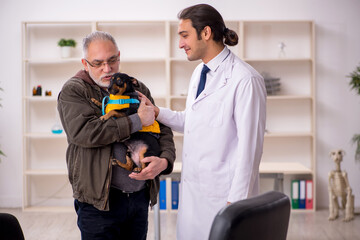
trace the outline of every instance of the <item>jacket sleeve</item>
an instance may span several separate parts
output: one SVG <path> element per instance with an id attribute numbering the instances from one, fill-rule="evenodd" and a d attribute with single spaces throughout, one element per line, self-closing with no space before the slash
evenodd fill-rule
<path id="1" fill-rule="evenodd" d="M 92 93 L 95 91 L 91 86 L 78 79 L 72 79 L 64 85 L 58 97 L 58 109 L 61 121 L 67 136 L 68 142 L 83 147 L 88 148 L 105 146 L 117 141 L 123 140 L 129 137 L 130 133 L 131 125 L 129 118 L 125 117 L 103 121 L 98 118 L 101 116 L 101 110 L 91 102 Z"/>
<path id="2" fill-rule="evenodd" d="M 160 158 L 164 158 L 167 159 L 168 163 L 168 167 L 160 174 L 169 174 L 172 172 L 174 164 L 175 158 L 175 147 L 173 139 L 173 134 L 171 129 L 163 124 L 159 123 L 160 125 L 160 133 L 159 144 L 161 149 Z M 153 99 L 151 96 L 150 90 L 143 84 L 139 82 L 140 86 L 139 91 L 145 95 L 153 104 L 155 104 Z"/>

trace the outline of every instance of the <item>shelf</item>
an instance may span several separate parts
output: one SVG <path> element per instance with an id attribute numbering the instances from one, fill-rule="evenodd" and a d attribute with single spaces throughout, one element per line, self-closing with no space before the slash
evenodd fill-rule
<path id="1" fill-rule="evenodd" d="M 281 173 L 286 175 L 293 174 L 312 174 L 312 170 L 309 168 L 300 163 L 296 162 L 261 162 L 260 165 L 259 169 L 260 173 Z"/>
<path id="2" fill-rule="evenodd" d="M 42 65 L 45 64 L 53 64 L 70 63 L 79 63 L 81 62 L 81 58 L 45 58 L 43 59 L 24 59 L 24 61 L 25 63 Z"/>
<path id="3" fill-rule="evenodd" d="M 63 176 L 61 175 L 67 176 L 68 174 L 67 170 L 66 169 L 60 170 L 62 169 L 36 169 L 38 170 L 33 169 L 31 170 L 25 170 L 24 173 L 29 176 L 33 175 L 34 176 L 46 175 L 53 176 L 59 176 L 57 175 Z"/>
<path id="4" fill-rule="evenodd" d="M 50 132 L 46 133 L 42 132 L 34 132 L 30 133 L 24 133 L 24 137 L 38 139 L 66 139 L 66 134 L 64 133 L 58 134 L 54 134 Z"/>
<path id="5" fill-rule="evenodd" d="M 307 132 L 282 132 L 284 133 L 276 132 L 269 132 L 265 134 L 265 138 L 271 138 L 294 137 L 313 137 L 313 134 L 311 132 L 305 133 Z"/>
<path id="6" fill-rule="evenodd" d="M 157 58 L 122 58 L 120 54 L 120 63 L 137 63 L 141 64 L 139 63 L 156 62 L 165 63 L 166 59 L 164 58 L 159 58 L 161 57 Z"/>
<path id="7" fill-rule="evenodd" d="M 293 95 L 268 95 L 267 98 L 269 100 L 312 100 L 312 97 L 311 96 L 303 95 L 297 95 L 299 96 Z"/>
<path id="8" fill-rule="evenodd" d="M 186 57 L 185 56 L 185 52 L 184 54 L 184 58 L 176 57 L 170 58 L 170 61 L 175 62 L 182 62 L 187 63 L 188 61 Z"/>
<path id="9" fill-rule="evenodd" d="M 187 98 L 187 95 L 181 95 L 177 96 L 173 95 L 174 96 L 170 96 L 170 99 L 180 100 L 184 100 L 184 102 Z"/>
<path id="10" fill-rule="evenodd" d="M 25 96 L 24 99 L 25 100 L 32 102 L 56 102 L 57 100 L 57 96 L 53 96 L 53 95 L 51 96 Z"/>
<path id="11" fill-rule="evenodd" d="M 310 62 L 313 60 L 310 58 L 247 58 L 243 60 L 246 62 L 304 62 Z"/>

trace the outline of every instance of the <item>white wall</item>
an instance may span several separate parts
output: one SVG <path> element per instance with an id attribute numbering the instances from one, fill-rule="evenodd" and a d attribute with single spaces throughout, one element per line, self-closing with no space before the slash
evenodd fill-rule
<path id="1" fill-rule="evenodd" d="M 316 49 L 317 121 L 317 207 L 328 207 L 327 178 L 328 172 L 333 169 L 334 165 L 328 154 L 333 148 L 343 148 L 347 153 L 341 167 L 348 172 L 349 178 L 355 197 L 355 206 L 360 207 L 360 189 L 357 185 L 360 181 L 360 164 L 354 161 L 355 146 L 350 142 L 354 133 L 360 133 L 360 96 L 351 91 L 348 84 L 349 80 L 345 76 L 354 69 L 356 65 L 360 63 L 360 0 L 303 0 L 299 1 L 287 0 L 224 0 L 220 1 L 205 1 L 218 9 L 226 20 L 249 20 L 253 19 L 268 20 L 314 20 L 317 26 Z M 0 0 L 0 51 L 1 57 L 0 70 L 1 76 L 0 85 L 5 91 L 0 93 L 1 102 L 3 106 L 0 110 L 0 146 L 7 156 L 0 164 L 0 207 L 19 207 L 22 203 L 22 160 L 21 146 L 22 142 L 21 101 L 21 21 L 28 21 L 123 20 L 176 20 L 177 13 L 182 9 L 200 1 L 140 0 L 134 1 L 112 0 L 76 0 L 51 1 L 47 0 Z"/>

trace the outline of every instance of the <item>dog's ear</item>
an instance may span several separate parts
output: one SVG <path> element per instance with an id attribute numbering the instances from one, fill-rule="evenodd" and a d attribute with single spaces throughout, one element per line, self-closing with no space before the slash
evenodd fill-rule
<path id="1" fill-rule="evenodd" d="M 131 80 L 132 84 L 136 87 L 139 87 L 139 84 L 137 79 L 135 78 L 131 78 Z"/>

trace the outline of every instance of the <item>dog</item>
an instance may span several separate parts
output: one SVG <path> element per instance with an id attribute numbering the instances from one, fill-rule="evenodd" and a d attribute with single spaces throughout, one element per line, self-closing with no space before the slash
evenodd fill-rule
<path id="1" fill-rule="evenodd" d="M 136 113 L 140 103 L 138 95 L 134 88 L 139 86 L 137 79 L 134 78 L 123 73 L 116 73 L 112 76 L 108 91 L 111 97 L 105 97 L 101 102 L 91 97 L 92 102 L 103 109 L 103 116 L 101 116 L 99 120 L 106 121 L 112 117 L 119 118 L 119 117 L 128 116 Z M 117 159 L 112 158 L 114 166 L 115 164 L 129 171 L 136 172 L 140 172 L 147 166 L 142 161 L 143 158 L 150 156 L 159 156 L 160 152 L 160 146 L 158 142 L 160 131 L 159 125 L 155 120 L 154 124 L 148 127 L 144 127 L 141 131 L 131 134 L 130 138 L 123 142 L 127 146 L 126 160 L 126 164 Z"/>
<path id="2" fill-rule="evenodd" d="M 114 98 L 113 101 L 119 100 L 119 103 L 112 103 L 108 104 L 106 112 L 103 116 L 99 119 L 105 121 L 112 117 L 116 117 L 117 118 L 130 115 L 136 113 L 140 102 L 139 101 L 137 92 L 135 91 L 135 87 L 139 86 L 138 82 L 135 78 L 131 77 L 126 74 L 122 73 L 116 73 L 112 76 L 108 90 L 110 94 L 109 100 L 111 101 L 111 96 Z M 110 107 L 111 104 L 120 104 L 121 99 L 124 99 L 125 103 L 127 98 L 129 106 L 124 106 L 124 108 L 120 108 L 119 106 Z M 100 102 L 93 98 L 90 100 L 100 107 L 104 108 L 104 104 Z"/>

